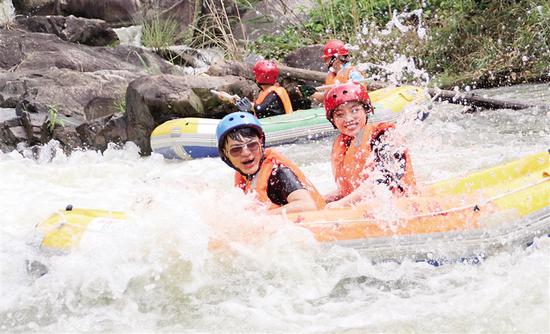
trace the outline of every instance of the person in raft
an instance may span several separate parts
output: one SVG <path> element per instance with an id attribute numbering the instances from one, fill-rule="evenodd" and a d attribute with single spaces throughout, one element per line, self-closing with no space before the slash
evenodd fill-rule
<path id="1" fill-rule="evenodd" d="M 240 188 L 246 193 L 255 192 L 258 200 L 268 206 L 270 213 L 296 212 L 320 209 L 326 205 L 322 196 L 294 163 L 273 149 L 265 148 L 265 134 L 257 118 L 247 112 L 235 112 L 225 116 L 220 122 L 216 130 L 219 155 L 224 162 L 236 171 L 235 176 L 235 186 Z"/>
<path id="2" fill-rule="evenodd" d="M 256 83 L 260 86 L 261 90 L 253 105 L 253 112 L 258 118 L 262 118 L 266 117 L 292 113 L 293 110 L 290 98 L 285 88 L 281 86 L 277 83 L 279 72 L 278 66 L 274 62 L 266 60 L 260 60 L 253 66 L 253 71 Z"/>
<path id="3" fill-rule="evenodd" d="M 326 202 L 331 202 L 327 207 L 338 207 L 350 205 L 361 200 L 377 184 L 383 184 L 396 195 L 406 195 L 415 190 L 416 183 L 408 150 L 395 132 L 394 124 L 380 123 L 372 125 L 367 124 L 368 117 L 374 110 L 365 86 L 351 82 L 346 84 L 335 86 L 326 93 L 325 104 L 326 117 L 340 133 L 333 143 L 331 160 L 333 173 L 337 186 L 337 190 L 325 196 Z"/>
<path id="4" fill-rule="evenodd" d="M 339 40 L 329 40 L 325 45 L 323 49 L 323 55 L 321 56 L 327 67 L 328 72 L 325 81 L 325 85 L 332 85 L 340 83 L 346 83 L 349 81 L 360 81 L 364 79 L 363 74 L 354 67 L 351 62 L 351 57 L 345 43 Z M 316 92 L 310 97 L 315 101 L 322 103 L 325 97 L 325 92 Z"/>

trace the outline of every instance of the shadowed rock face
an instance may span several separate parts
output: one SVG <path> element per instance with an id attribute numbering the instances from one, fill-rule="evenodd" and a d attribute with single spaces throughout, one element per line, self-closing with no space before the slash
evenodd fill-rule
<path id="1" fill-rule="evenodd" d="M 55 5 L 58 0 L 12 0 L 13 5 L 17 14 L 28 15 L 50 15 L 54 14 L 55 10 Z"/>
<path id="2" fill-rule="evenodd" d="M 56 14 L 63 15 L 73 15 L 81 17 L 100 19 L 110 23 L 131 23 L 138 14 L 141 6 L 140 0 L 56 0 Z"/>
<path id="3" fill-rule="evenodd" d="M 54 34 L 63 40 L 75 43 L 96 46 L 115 45 L 119 40 L 115 32 L 111 27 L 107 26 L 106 21 L 94 19 L 77 18 L 73 16 L 66 17 L 60 16 L 32 16 L 30 17 L 17 17 L 16 21 L 19 26 L 24 29 L 31 32 L 37 32 Z"/>
<path id="4" fill-rule="evenodd" d="M 326 66 L 321 58 L 324 45 L 310 45 L 298 49 L 290 53 L 285 57 L 284 62 L 287 66 L 317 71 L 327 72 Z"/>

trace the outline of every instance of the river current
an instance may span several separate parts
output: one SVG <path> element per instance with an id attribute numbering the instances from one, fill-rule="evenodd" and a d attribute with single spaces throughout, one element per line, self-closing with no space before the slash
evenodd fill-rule
<path id="1" fill-rule="evenodd" d="M 503 332 L 550 333 L 550 238 L 538 238 L 531 247 L 495 254 L 477 264 L 459 263 L 437 266 L 407 261 L 400 263 L 374 263 L 354 250 L 340 247 L 325 248 L 315 242 L 309 233 L 283 219 L 247 211 L 253 200 L 232 187 L 232 172 L 221 160 L 214 158 L 186 161 L 166 161 L 160 156 L 141 157 L 135 145 L 114 146 L 103 153 L 88 151 L 66 155 L 52 142 L 33 155 L 30 151 L 0 153 L 0 200 L 2 211 L 0 222 L 0 332 L 172 332 L 353 333 L 376 332 Z M 476 113 L 463 113 L 460 106 L 435 103 L 426 121 L 419 123 L 405 117 L 398 122 L 409 145 L 419 183 L 428 183 L 502 163 L 550 148 L 550 85 L 540 84 L 501 88 L 477 92 L 493 97 L 542 104 L 548 107 L 523 110 L 487 110 Z M 70 254 L 45 257 L 37 252 L 34 243 L 34 225 L 67 206 L 125 211 L 129 217 L 129 222 L 116 224 L 109 229 L 87 234 L 78 248 Z M 318 141 L 284 146 L 279 149 L 300 165 L 308 177 L 324 192 L 334 189 L 329 160 L 331 138 Z M 234 241 L 232 254 L 209 253 L 206 242 L 213 235 L 230 236 Z M 28 276 L 24 262 L 29 259 L 47 260 L 49 273 L 39 278 Z"/>

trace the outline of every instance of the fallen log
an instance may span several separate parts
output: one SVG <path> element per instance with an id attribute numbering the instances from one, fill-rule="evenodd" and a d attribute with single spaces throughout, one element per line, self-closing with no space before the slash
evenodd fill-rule
<path id="1" fill-rule="evenodd" d="M 431 97 L 438 95 L 438 100 L 444 100 L 454 104 L 468 105 L 476 107 L 491 109 L 505 109 L 520 110 L 535 106 L 537 105 L 523 103 L 514 101 L 510 101 L 497 99 L 480 96 L 474 93 L 454 92 L 456 91 L 443 90 L 428 88 L 427 90 Z"/>
<path id="2" fill-rule="evenodd" d="M 509 109 L 518 110 L 536 106 L 536 105 L 479 96 L 474 93 L 468 93 L 430 88 L 425 89 L 433 99 L 437 95 L 437 99 L 447 101 L 454 104 L 458 104 L 490 109 Z M 222 75 L 233 75 L 245 77 L 254 81 L 254 76 L 252 72 L 252 66 L 239 62 L 232 61 L 213 65 L 209 69 L 208 74 L 219 76 Z M 319 83 L 319 85 L 324 84 L 326 73 L 317 71 L 295 68 L 282 65 L 278 65 L 281 78 L 290 78 Z M 390 83 L 378 82 L 368 82 L 368 90 L 375 90 L 390 86 Z"/>

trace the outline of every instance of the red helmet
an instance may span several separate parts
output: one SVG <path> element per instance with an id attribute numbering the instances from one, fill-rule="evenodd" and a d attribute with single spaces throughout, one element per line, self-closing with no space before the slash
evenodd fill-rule
<path id="1" fill-rule="evenodd" d="M 324 101 L 325 108 L 326 114 L 326 118 L 332 123 L 332 116 L 334 111 L 342 104 L 349 102 L 357 101 L 369 106 L 371 105 L 371 101 L 366 88 L 362 85 L 354 82 L 350 82 L 345 84 L 335 86 L 326 93 Z M 369 107 L 370 110 L 366 112 L 372 111 L 372 107 Z"/>
<path id="2" fill-rule="evenodd" d="M 322 58 L 326 61 L 331 58 L 334 57 L 340 56 L 344 56 L 349 54 L 349 50 L 348 50 L 343 42 L 339 40 L 329 40 L 325 45 L 323 49 L 323 54 L 321 58 Z"/>
<path id="3" fill-rule="evenodd" d="M 259 84 L 275 84 L 277 80 L 279 74 L 279 70 L 277 66 L 274 62 L 266 60 L 260 60 L 253 66 L 253 72 L 255 76 L 256 82 Z"/>

